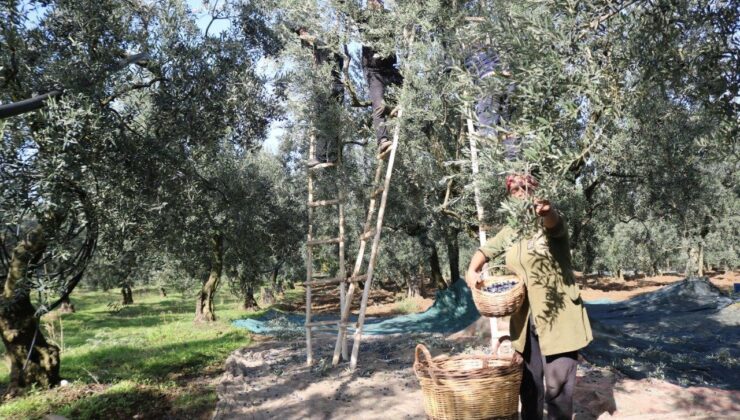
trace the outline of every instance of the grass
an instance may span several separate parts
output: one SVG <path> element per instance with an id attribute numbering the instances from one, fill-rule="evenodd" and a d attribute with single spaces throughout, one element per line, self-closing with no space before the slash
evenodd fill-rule
<path id="1" fill-rule="evenodd" d="M 230 321 L 246 315 L 235 298 L 215 296 L 217 322 L 207 325 L 194 325 L 194 299 L 183 299 L 177 296 L 161 297 L 154 293 L 134 295 L 134 304 L 113 311 L 108 305 L 120 300 L 119 291 L 76 293 L 71 298 L 78 312 L 64 315 L 53 313 L 43 317 L 45 335 L 62 348 L 61 376 L 71 384 L 50 390 L 31 390 L 23 396 L 6 401 L 0 406 L 0 419 L 20 419 L 39 418 L 52 412 L 76 419 L 101 418 L 209 418 L 217 397 L 210 379 L 220 373 L 225 359 L 233 350 L 251 344 L 249 333 L 230 326 Z M 0 366 L 0 388 L 7 385 L 9 372 L 6 363 Z"/>
<path id="2" fill-rule="evenodd" d="M 409 314 L 416 313 L 420 312 L 422 303 L 422 298 L 414 298 L 404 297 L 404 298 L 394 303 L 393 310 L 394 313 L 403 314 Z"/>

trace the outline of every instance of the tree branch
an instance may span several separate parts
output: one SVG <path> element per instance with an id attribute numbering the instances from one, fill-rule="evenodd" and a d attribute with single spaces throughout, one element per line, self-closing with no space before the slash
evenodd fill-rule
<path id="1" fill-rule="evenodd" d="M 120 96 L 124 95 L 133 91 L 141 89 L 150 87 L 154 84 L 158 82 L 165 81 L 165 79 L 161 77 L 157 77 L 145 83 L 134 84 L 120 91 L 115 93 L 104 100 L 100 103 L 101 107 L 105 107 Z"/>

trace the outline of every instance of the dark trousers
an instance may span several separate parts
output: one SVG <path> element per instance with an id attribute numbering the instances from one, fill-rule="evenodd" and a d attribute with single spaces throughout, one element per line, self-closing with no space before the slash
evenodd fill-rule
<path id="1" fill-rule="evenodd" d="M 528 337 L 523 355 L 525 367 L 520 390 L 522 409 L 521 417 L 523 420 L 542 419 L 544 403 L 547 403 L 548 419 L 571 419 L 573 414 L 573 395 L 576 379 L 577 358 L 578 352 L 576 351 L 543 357 L 540 350 L 539 340 L 530 322 Z"/>
<path id="2" fill-rule="evenodd" d="M 372 116 L 373 120 L 373 125 L 378 143 L 389 137 L 386 124 L 387 111 L 384 100 L 385 88 L 392 84 L 399 85 L 403 83 L 403 78 L 396 67 L 396 56 L 393 54 L 387 57 L 381 57 L 370 47 L 362 46 L 362 62 L 373 110 Z"/>

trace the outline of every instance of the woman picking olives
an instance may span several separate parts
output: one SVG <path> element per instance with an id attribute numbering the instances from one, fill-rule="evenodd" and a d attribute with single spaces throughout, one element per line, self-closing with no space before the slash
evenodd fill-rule
<path id="1" fill-rule="evenodd" d="M 526 285 L 526 298 L 520 308 L 510 317 L 510 336 L 516 353 L 515 358 L 524 361 L 524 372 L 520 389 L 522 408 L 522 419 L 542 419 L 545 402 L 549 419 L 571 419 L 573 415 L 573 393 L 575 385 L 578 350 L 586 346 L 593 338 L 588 317 L 575 281 L 571 262 L 567 227 L 562 217 L 550 202 L 532 196 L 539 183 L 529 174 L 516 174 L 506 177 L 506 186 L 508 194 L 515 199 L 525 200 L 532 199 L 533 208 L 540 224 L 534 234 L 523 235 L 508 226 L 502 229 L 472 256 L 465 278 L 469 287 L 475 287 L 481 280 L 481 269 L 490 260 L 504 255 L 506 266 Z"/>

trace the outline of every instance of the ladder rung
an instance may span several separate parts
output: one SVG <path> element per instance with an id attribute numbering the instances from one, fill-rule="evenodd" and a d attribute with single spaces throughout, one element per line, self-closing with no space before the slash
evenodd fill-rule
<path id="1" fill-rule="evenodd" d="M 310 207 L 329 206 L 339 204 L 341 202 L 337 199 L 333 199 L 335 200 L 325 200 L 309 202 L 308 205 Z"/>
<path id="2" fill-rule="evenodd" d="M 316 170 L 334 167 L 337 165 L 333 162 L 328 162 L 326 163 L 321 163 L 314 166 L 307 168 L 310 170 Z"/>
<path id="3" fill-rule="evenodd" d="M 371 230 L 365 232 L 360 236 L 360 240 L 366 240 L 374 236 L 375 232 L 375 229 L 371 229 Z"/>
<path id="4" fill-rule="evenodd" d="M 357 322 L 347 322 L 342 324 L 339 320 L 330 320 L 328 321 L 318 321 L 307 323 L 304 326 L 308 328 L 332 326 L 339 328 L 340 324 L 347 328 L 347 327 L 352 328 L 357 328 Z"/>
<path id="5" fill-rule="evenodd" d="M 384 191 L 384 187 L 382 186 L 378 188 L 371 193 L 371 198 L 375 198 L 379 195 Z"/>
<path id="6" fill-rule="evenodd" d="M 311 328 L 319 326 L 323 326 L 332 325 L 337 326 L 340 322 L 340 320 L 330 320 L 326 321 L 317 321 L 306 323 L 305 326 L 307 328 Z"/>
<path id="7" fill-rule="evenodd" d="M 336 244 L 342 242 L 342 238 L 340 237 L 336 237 L 338 238 L 334 238 L 315 240 L 307 241 L 306 244 L 308 246 L 322 245 L 331 244 Z"/>
<path id="8" fill-rule="evenodd" d="M 335 277 L 333 278 L 329 278 L 317 280 L 308 281 L 303 284 L 310 286 L 324 285 L 327 284 L 340 283 L 345 279 L 342 277 Z"/>
<path id="9" fill-rule="evenodd" d="M 349 282 L 356 282 L 365 280 L 367 277 L 366 273 L 365 275 L 354 276 L 349 278 L 337 277 L 308 281 L 303 284 L 311 286 L 326 285 L 327 284 L 340 283 L 344 281 Z"/>

